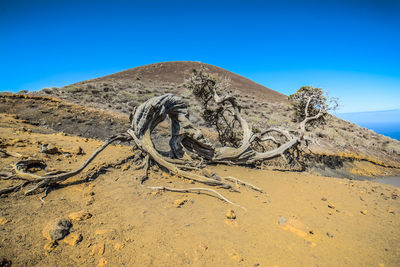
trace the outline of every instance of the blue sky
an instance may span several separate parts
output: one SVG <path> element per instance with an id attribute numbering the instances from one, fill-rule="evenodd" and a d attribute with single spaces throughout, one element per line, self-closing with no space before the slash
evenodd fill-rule
<path id="1" fill-rule="evenodd" d="M 167 61 L 186 60 L 199 61 L 219 66 L 247 77 L 270 88 L 289 95 L 302 85 L 311 85 L 329 90 L 330 94 L 341 99 L 341 112 L 400 109 L 400 0 L 361 1 L 206 1 L 100 1 L 39 1 L 1 0 L 0 5 L 0 91 L 18 91 L 24 89 L 36 90 L 44 87 L 61 86 L 87 79 L 98 77 L 141 65 Z"/>

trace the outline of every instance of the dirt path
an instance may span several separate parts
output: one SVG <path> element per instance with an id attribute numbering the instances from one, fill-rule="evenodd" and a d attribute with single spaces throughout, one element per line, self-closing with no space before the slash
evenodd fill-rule
<path id="1" fill-rule="evenodd" d="M 0 261 L 11 261 L 13 266 L 245 266 L 400 266 L 400 190 L 394 187 L 373 182 L 321 177 L 302 173 L 285 173 L 236 167 L 216 166 L 211 168 L 222 176 L 231 175 L 249 182 L 264 189 L 265 193 L 259 193 L 240 187 L 241 193 L 235 193 L 217 189 L 228 198 L 246 208 L 246 210 L 223 202 L 215 198 L 203 195 L 151 191 L 145 186 L 164 185 L 181 188 L 193 186 L 188 182 L 161 172 L 153 173 L 143 187 L 139 185 L 137 178 L 141 175 L 141 171 L 135 171 L 126 164 L 113 166 L 104 171 L 105 166 L 118 163 L 132 154 L 131 147 L 116 145 L 108 148 L 80 175 L 67 181 L 70 185 L 50 192 L 43 203 L 38 199 L 42 194 L 24 197 L 20 192 L 0 199 Z M 5 114 L 0 114 L 0 132 L 1 148 L 8 151 L 41 158 L 46 161 L 48 169 L 75 169 L 103 142 L 55 133 L 45 134 L 34 126 L 25 124 Z M 66 218 L 72 213 L 87 210 L 93 217 L 80 221 L 72 220 L 72 232 L 54 248 L 48 250 L 43 247 L 50 242 L 42 236 L 42 230 L 50 220 L 61 217 Z M 62 153 L 48 156 L 39 152 L 40 146 L 46 143 L 56 145 Z M 6 170 L 17 158 L 3 156 L 0 160 L 0 170 Z M 75 245 L 68 244 L 68 236 L 81 235 L 83 239 Z M 226 212 L 232 209 L 236 215 L 236 219 L 227 219 Z M 1 189 L 17 181 L 0 181 Z M 91 176 L 93 181 L 85 183 L 79 182 Z M 86 155 L 78 155 L 78 147 L 82 148 Z M 178 201 L 183 203 L 177 208 Z"/>

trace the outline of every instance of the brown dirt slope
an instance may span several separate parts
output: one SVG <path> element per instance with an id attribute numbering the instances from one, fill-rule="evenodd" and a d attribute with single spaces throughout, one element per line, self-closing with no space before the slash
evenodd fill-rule
<path id="1" fill-rule="evenodd" d="M 130 81 L 138 78 L 143 81 L 149 81 L 161 83 L 165 83 L 182 84 L 190 75 L 193 69 L 199 70 L 201 68 L 206 68 L 209 72 L 214 73 L 221 77 L 227 77 L 231 79 L 231 89 L 239 91 L 246 94 L 250 94 L 256 97 L 260 97 L 269 101 L 276 102 L 287 102 L 287 96 L 252 81 L 242 76 L 236 74 L 229 71 L 213 65 L 198 62 L 186 61 L 178 61 L 174 62 L 167 62 L 151 64 L 130 69 L 110 75 L 91 80 L 94 82 L 107 82 L 111 80 L 117 80 L 119 81 L 126 80 Z"/>
<path id="2" fill-rule="evenodd" d="M 138 180 L 143 171 L 136 171 L 125 159 L 133 154 L 130 146 L 112 145 L 96 158 L 84 172 L 50 191 L 42 203 L 39 198 L 43 193 L 24 197 L 20 191 L 0 200 L 0 262 L 5 266 L 10 263 L 14 266 L 388 266 L 400 266 L 400 192 L 398 188 L 367 181 L 351 181 L 347 179 L 328 178 L 301 173 L 285 173 L 236 167 L 216 166 L 211 169 L 223 176 L 233 175 L 264 189 L 264 194 L 241 187 L 239 193 L 215 189 L 246 209 L 230 205 L 210 196 L 195 194 L 185 194 L 151 191 L 147 186 L 160 185 L 184 188 L 198 186 L 160 171 L 152 173 L 149 180 L 141 187 Z M 103 142 L 51 132 L 43 132 L 43 128 L 30 124 L 6 114 L 0 113 L 0 143 L 3 150 L 42 159 L 47 163 L 47 170 L 69 170 L 77 167 Z M 65 238 L 52 245 L 41 233 L 47 224 L 57 218 L 68 218 L 73 212 L 89 212 L 92 217 L 75 215 L 70 232 Z M 39 152 L 40 146 L 45 143 L 57 146 L 63 153 L 48 155 Z M 0 158 L 0 168 L 3 172 L 19 159 L 5 154 Z M 0 180 L 0 188 L 20 182 L 15 180 Z M 233 210 L 236 219 L 227 219 L 228 210 Z M 85 154 L 77 153 L 80 146 Z"/>
<path id="3" fill-rule="evenodd" d="M 99 139 L 104 140 L 112 135 L 126 131 L 129 126 L 129 117 L 121 113 L 87 107 L 60 100 L 55 98 L 25 95 L 0 95 L 0 113 L 6 113 L 15 115 L 15 117 L 22 120 L 26 123 L 33 126 L 40 126 L 36 129 L 41 129 L 41 132 L 62 132 L 68 134 Z"/>

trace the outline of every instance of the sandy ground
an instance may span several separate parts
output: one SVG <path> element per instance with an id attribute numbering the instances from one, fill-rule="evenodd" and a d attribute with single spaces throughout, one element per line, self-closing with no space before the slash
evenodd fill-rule
<path id="1" fill-rule="evenodd" d="M 196 187 L 200 186 L 159 171 L 154 171 L 143 187 L 137 181 L 143 171 L 137 171 L 128 163 L 119 164 L 133 153 L 129 146 L 115 145 L 107 148 L 83 173 L 64 182 L 64 186 L 49 192 L 44 203 L 39 199 L 44 193 L 26 196 L 19 192 L 0 198 L 0 264 L 11 262 L 13 266 L 231 266 L 400 266 L 400 188 L 368 181 L 355 181 L 317 176 L 304 173 L 277 172 L 239 167 L 215 166 L 209 168 L 223 176 L 234 176 L 263 188 L 264 194 L 240 186 L 241 193 L 236 193 L 221 189 L 215 189 L 240 206 L 228 204 L 214 197 L 202 194 L 187 194 L 152 191 L 147 186 L 162 185 L 179 188 Z M 26 125 L 4 114 L 0 114 L 0 131 L 1 149 L 45 160 L 48 169 L 69 170 L 77 167 L 103 142 L 96 140 L 68 136 L 58 133 L 45 133 L 31 125 Z M 72 220 L 72 232 L 52 249 L 44 247 L 50 242 L 41 234 L 44 227 L 55 218 L 67 218 L 72 213 L 80 211 L 88 212 L 93 216 L 81 221 Z M 40 154 L 39 149 L 42 144 L 54 144 L 64 153 L 52 155 Z M 1 172 L 20 159 L 4 155 L 0 160 Z M 82 240 L 76 244 L 69 244 L 68 237 L 82 235 Z M 0 180 L 0 188 L 4 188 L 19 181 Z M 227 219 L 227 210 L 233 210 L 236 219 Z M 77 155 L 78 147 L 83 149 L 86 155 Z M 176 202 L 184 203 L 176 208 Z M 89 177 L 94 180 L 82 182 Z"/>

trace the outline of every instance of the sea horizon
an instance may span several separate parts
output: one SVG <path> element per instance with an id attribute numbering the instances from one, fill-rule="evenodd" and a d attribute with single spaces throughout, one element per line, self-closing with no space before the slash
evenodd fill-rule
<path id="1" fill-rule="evenodd" d="M 400 141 L 400 109 L 394 109 L 390 110 L 373 111 L 361 112 L 355 112 L 341 113 L 337 113 L 336 116 L 340 118 L 356 124 L 362 127 L 364 127 L 372 130 L 379 134 L 381 134 Z"/>

